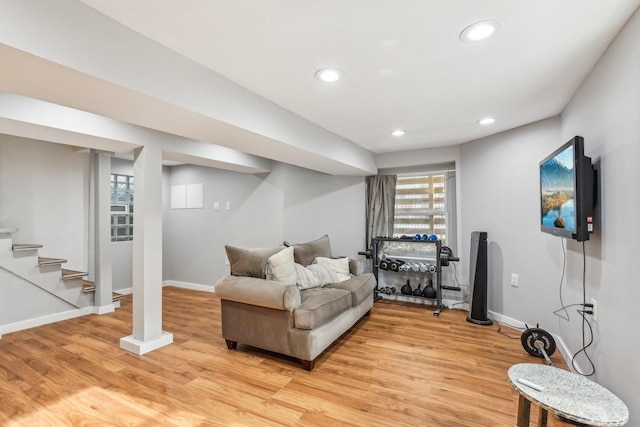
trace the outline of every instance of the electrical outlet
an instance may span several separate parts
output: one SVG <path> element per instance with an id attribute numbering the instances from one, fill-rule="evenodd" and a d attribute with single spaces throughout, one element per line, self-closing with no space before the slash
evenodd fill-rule
<path id="1" fill-rule="evenodd" d="M 593 313 L 592 316 L 594 322 L 597 321 L 597 304 L 595 299 L 591 298 L 591 303 L 593 306 L 591 309 Z"/>
<path id="2" fill-rule="evenodd" d="M 514 273 L 513 273 L 511 277 L 511 286 L 516 287 L 520 286 L 519 285 L 519 275 Z"/>

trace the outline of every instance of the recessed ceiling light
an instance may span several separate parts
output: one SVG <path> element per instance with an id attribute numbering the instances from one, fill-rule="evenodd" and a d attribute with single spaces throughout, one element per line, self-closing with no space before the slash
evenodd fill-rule
<path id="1" fill-rule="evenodd" d="M 484 125 L 488 125 L 493 124 L 496 120 L 495 118 L 491 117 L 487 117 L 478 121 L 479 124 Z"/>
<path id="2" fill-rule="evenodd" d="M 406 131 L 399 129 L 392 131 L 391 134 L 392 136 L 399 137 L 405 135 Z"/>
<path id="3" fill-rule="evenodd" d="M 475 42 L 486 39 L 492 35 L 501 28 L 500 23 L 494 20 L 485 20 L 473 24 L 464 29 L 460 34 L 460 39 L 465 42 Z"/>
<path id="4" fill-rule="evenodd" d="M 321 69 L 315 72 L 315 76 L 318 80 L 330 83 L 335 82 L 341 79 L 343 74 L 341 70 L 329 68 Z"/>

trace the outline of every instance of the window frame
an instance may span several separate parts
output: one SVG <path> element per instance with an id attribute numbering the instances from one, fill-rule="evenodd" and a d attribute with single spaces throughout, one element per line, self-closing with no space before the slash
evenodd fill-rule
<path id="1" fill-rule="evenodd" d="M 397 173 L 393 237 L 410 236 L 417 234 L 436 235 L 443 245 L 450 246 L 456 246 L 456 239 L 455 178 L 455 169 L 451 170 L 428 170 L 405 173 Z M 418 227 L 402 227 L 402 224 L 411 224 L 417 215 L 424 217 L 425 221 L 421 223 L 417 221 Z M 410 182 L 425 178 L 428 177 L 428 183 Z M 410 212 L 411 205 L 420 205 L 415 208 L 423 211 Z M 408 203 L 413 200 L 418 203 Z M 406 191 L 412 189 L 416 192 Z M 405 185 L 402 181 L 408 181 Z"/>
<path id="2" fill-rule="evenodd" d="M 133 241 L 134 214 L 134 191 L 135 185 L 133 176 L 112 173 L 110 179 L 110 199 L 112 208 L 110 222 L 111 242 Z M 122 206 L 127 205 L 125 212 L 114 212 L 113 206 Z"/>

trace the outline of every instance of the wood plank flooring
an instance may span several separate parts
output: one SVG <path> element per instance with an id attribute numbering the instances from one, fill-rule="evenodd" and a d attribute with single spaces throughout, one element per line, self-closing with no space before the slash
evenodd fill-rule
<path id="1" fill-rule="evenodd" d="M 174 343 L 143 356 L 135 356 L 119 348 L 119 339 L 131 334 L 131 295 L 121 300 L 122 308 L 111 314 L 85 317 L 5 335 L 0 340 L 0 426 L 82 426 L 93 425 L 142 426 L 405 426 L 490 427 L 515 425 L 518 396 L 508 382 L 506 372 L 513 363 L 543 363 L 524 352 L 519 341 L 498 334 L 496 326 L 479 326 L 466 322 L 467 311 L 446 310 L 434 318 L 432 308 L 408 303 L 384 301 L 376 303 L 370 314 L 319 358 L 313 372 L 304 371 L 296 360 L 241 345 L 234 351 L 228 350 L 221 336 L 219 299 L 213 294 L 168 287 L 164 289 L 163 302 L 164 315 L 163 329 L 174 334 Z M 569 426 L 550 414 L 549 426 Z M 552 358 L 556 366 L 565 367 L 557 352 Z M 536 419 L 538 408 L 532 405 L 532 420 Z M 512 336 L 519 337 L 519 331 L 507 330 Z"/>

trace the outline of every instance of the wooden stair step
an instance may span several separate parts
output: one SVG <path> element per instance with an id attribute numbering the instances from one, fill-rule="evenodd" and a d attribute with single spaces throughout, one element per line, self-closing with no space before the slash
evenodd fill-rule
<path id="1" fill-rule="evenodd" d="M 95 292 L 96 288 L 95 283 L 91 281 L 87 280 L 83 280 L 83 292 L 88 293 Z M 115 302 L 120 301 L 122 298 L 126 296 L 125 294 L 121 294 L 113 291 L 112 296 L 112 301 Z"/>
<path id="2" fill-rule="evenodd" d="M 89 293 L 94 292 L 96 288 L 94 282 L 86 280 L 83 280 L 83 292 L 85 293 Z"/>
<path id="3" fill-rule="evenodd" d="M 52 265 L 60 265 L 67 262 L 67 260 L 65 259 L 49 258 L 43 257 L 39 257 L 38 260 L 38 264 L 39 266 Z"/>
<path id="4" fill-rule="evenodd" d="M 15 251 L 23 251 L 36 250 L 41 248 L 44 246 L 41 244 L 13 244 L 12 246 L 12 250 Z"/>
<path id="5" fill-rule="evenodd" d="M 62 279 L 70 279 L 81 278 L 88 275 L 89 274 L 85 272 L 66 269 L 62 269 Z"/>

